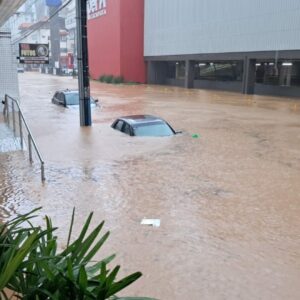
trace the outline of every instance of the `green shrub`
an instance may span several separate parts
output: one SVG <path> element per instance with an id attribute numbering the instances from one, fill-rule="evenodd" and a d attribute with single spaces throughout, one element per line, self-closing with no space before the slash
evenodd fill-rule
<path id="1" fill-rule="evenodd" d="M 57 237 L 53 234 L 56 229 L 52 225 L 51 219 L 46 216 L 46 229 L 42 231 L 41 227 L 35 227 L 30 222 L 38 208 L 28 214 L 20 216 L 4 225 L 0 225 L 0 297 L 6 299 L 4 288 L 8 288 L 18 294 L 19 298 L 27 300 L 70 299 L 74 300 L 107 299 L 119 299 L 115 295 L 143 275 L 138 271 L 120 280 L 116 279 L 120 266 L 107 270 L 108 264 L 114 259 L 115 255 L 111 255 L 96 263 L 91 264 L 94 255 L 98 252 L 109 236 L 109 231 L 99 237 L 104 224 L 103 222 L 90 231 L 89 229 L 93 214 L 89 215 L 78 237 L 71 243 L 72 230 L 74 222 L 75 210 L 73 211 L 66 249 L 58 253 Z M 129 298 L 142 300 L 147 298 Z"/>
<path id="2" fill-rule="evenodd" d="M 108 83 L 119 84 L 124 82 L 124 78 L 121 76 L 106 75 L 102 75 L 99 77 L 99 81 L 102 82 Z"/>
<path id="3" fill-rule="evenodd" d="M 108 83 L 112 83 L 113 79 L 113 75 L 107 75 L 106 77 L 105 75 L 104 82 Z"/>
<path id="4" fill-rule="evenodd" d="M 99 77 L 99 81 L 101 82 L 105 82 L 106 75 L 104 75 L 106 74 L 102 75 Z"/>
<path id="5" fill-rule="evenodd" d="M 112 83 L 116 84 L 120 84 L 124 82 L 124 80 L 123 76 L 117 76 L 113 78 Z"/>
<path id="6" fill-rule="evenodd" d="M 124 84 L 129 85 L 138 85 L 141 83 L 132 81 L 128 81 Z"/>

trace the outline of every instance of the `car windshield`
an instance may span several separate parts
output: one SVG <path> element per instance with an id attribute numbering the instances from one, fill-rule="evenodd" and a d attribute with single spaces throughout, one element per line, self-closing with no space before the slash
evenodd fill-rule
<path id="1" fill-rule="evenodd" d="M 69 93 L 65 94 L 66 101 L 66 105 L 79 105 L 79 93 L 77 92 L 73 92 L 75 93 Z M 94 103 L 94 101 L 92 97 L 90 97 L 91 101 L 91 103 Z"/>
<path id="2" fill-rule="evenodd" d="M 137 136 L 169 136 L 174 134 L 174 133 L 170 127 L 165 123 L 152 123 L 148 124 L 144 124 L 134 128 L 134 134 Z"/>
<path id="3" fill-rule="evenodd" d="M 66 105 L 79 105 L 79 94 L 77 93 L 67 93 L 66 95 L 65 93 Z"/>

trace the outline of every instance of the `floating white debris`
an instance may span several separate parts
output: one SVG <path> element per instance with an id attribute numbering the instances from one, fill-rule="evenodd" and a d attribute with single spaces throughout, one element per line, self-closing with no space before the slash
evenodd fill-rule
<path id="1" fill-rule="evenodd" d="M 141 225 L 146 225 L 156 227 L 160 227 L 160 219 L 144 219 L 141 221 Z"/>

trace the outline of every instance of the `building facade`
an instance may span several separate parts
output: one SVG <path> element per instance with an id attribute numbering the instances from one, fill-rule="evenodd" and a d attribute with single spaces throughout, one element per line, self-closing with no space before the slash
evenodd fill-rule
<path id="1" fill-rule="evenodd" d="M 67 66 L 69 70 L 69 72 L 73 69 L 77 69 L 77 57 L 76 36 L 77 33 L 76 28 L 76 8 L 75 1 L 72 1 L 66 8 L 65 25 L 68 32 L 68 35 L 66 36 L 67 40 Z"/>
<path id="2" fill-rule="evenodd" d="M 189 88 L 216 89 L 240 92 L 247 94 L 266 94 L 300 97 L 300 0 L 168 0 L 89 0 L 87 4 L 88 18 L 88 38 L 90 75 L 94 80 L 103 75 L 123 76 L 126 81 L 177 86 Z M 52 67 L 63 69 L 76 69 L 76 41 L 75 0 L 60 12 L 60 18 L 67 24 L 58 26 L 59 22 L 53 18 L 51 22 L 21 40 L 28 42 L 49 42 L 51 46 L 51 59 Z M 42 21 L 45 15 L 49 13 L 45 3 L 54 2 L 61 3 L 60 0 L 43 1 L 28 0 L 13 18 L 10 26 L 15 45 L 24 34 Z M 49 35 L 52 27 L 56 27 L 56 34 Z M 57 45 L 54 50 L 54 40 Z"/>
<path id="3" fill-rule="evenodd" d="M 300 0 L 294 0 L 195 0 L 145 0 L 144 53 L 148 68 L 147 73 L 147 79 L 148 83 L 180 86 L 190 88 L 220 89 L 245 93 L 272 94 L 290 96 L 300 96 Z"/>
<path id="4" fill-rule="evenodd" d="M 5 94 L 7 94 L 16 99 L 19 99 L 19 89 L 18 85 L 17 66 L 16 59 L 13 55 L 13 51 L 11 41 L 11 37 L 10 33 L 6 27 L 0 27 L 0 101 L 4 100 Z"/>
<path id="5" fill-rule="evenodd" d="M 127 81 L 131 81 L 143 83 L 146 81 L 146 71 L 143 53 L 144 25 L 144 0 L 90 0 L 88 3 L 88 38 L 90 75 L 93 79 L 97 79 L 103 75 L 122 76 Z"/>

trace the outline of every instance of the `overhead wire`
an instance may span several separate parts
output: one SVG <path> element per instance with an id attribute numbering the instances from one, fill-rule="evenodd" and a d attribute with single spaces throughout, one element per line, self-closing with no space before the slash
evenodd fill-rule
<path id="1" fill-rule="evenodd" d="M 31 10 L 31 15 L 32 13 L 33 15 L 32 8 L 33 6 L 37 4 L 37 2 L 40 2 L 44 0 L 31 0 L 31 3 L 28 3 L 32 6 L 30 7 L 29 7 L 27 2 L 24 3 L 14 15 L 20 16 L 18 15 L 23 15 L 27 16 L 30 15 L 29 11 L 30 12 Z M 17 20 L 18 19 L 13 19 L 11 22 L 15 24 Z M 26 7 L 27 5 L 27 9 Z M 23 9 L 24 7 L 24 11 Z"/>
<path id="2" fill-rule="evenodd" d="M 68 5 L 74 0 L 68 0 L 63 4 L 51 15 L 49 17 L 46 21 L 40 21 L 40 24 L 29 32 L 26 33 L 22 36 L 13 41 L 12 40 L 12 44 L 15 44 L 19 42 L 27 37 L 33 33 L 38 30 L 43 26 L 46 24 L 56 15 Z"/>
<path id="3" fill-rule="evenodd" d="M 23 11 L 20 11 L 20 13 L 24 14 L 28 14 L 28 12 L 32 9 L 29 7 L 27 7 L 28 8 Z M 44 0 L 34 0 L 31 4 L 30 2 L 31 6 L 32 6 L 38 2 L 42 1 Z M 25 9 L 26 5 L 26 3 L 24 3 L 21 7 L 21 8 L 24 7 Z M 17 13 L 14 14 L 18 14 L 18 10 Z"/>

